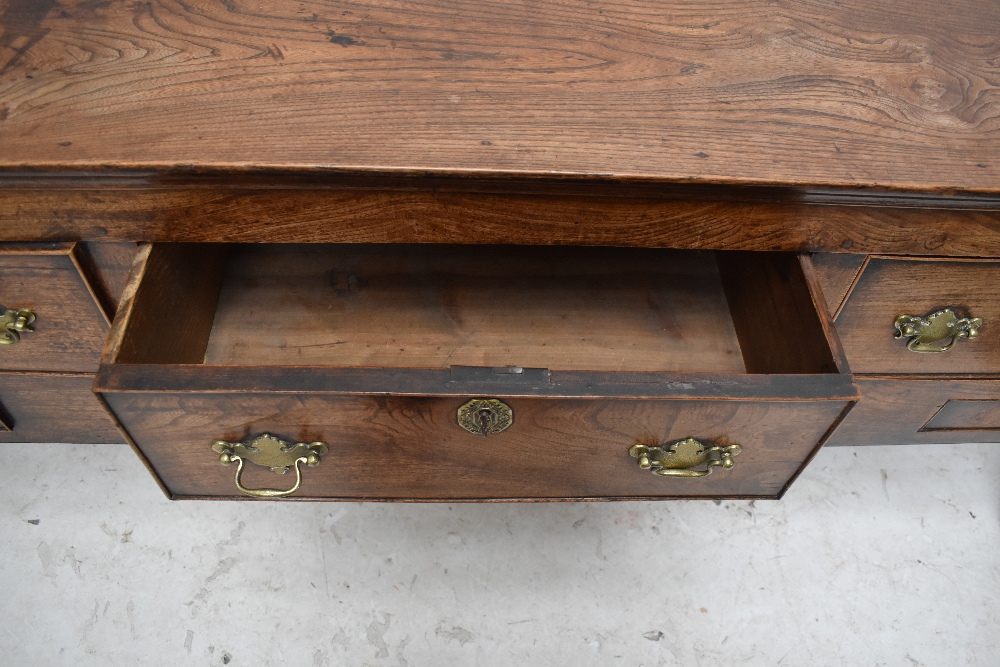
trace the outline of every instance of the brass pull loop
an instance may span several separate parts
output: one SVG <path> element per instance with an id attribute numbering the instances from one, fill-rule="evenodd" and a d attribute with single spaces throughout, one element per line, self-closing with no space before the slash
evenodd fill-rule
<path id="1" fill-rule="evenodd" d="M 241 477 L 244 466 L 244 458 L 237 456 L 232 456 L 231 459 L 237 461 L 237 469 L 235 479 L 235 484 L 238 489 L 245 494 L 256 497 L 274 498 L 287 496 L 296 492 L 301 486 L 302 478 L 301 476 L 300 463 L 307 462 L 307 458 L 301 457 L 295 460 L 294 465 L 296 476 L 296 482 L 289 490 L 269 489 L 250 489 L 243 486 L 241 482 Z"/>
<path id="2" fill-rule="evenodd" d="M 320 463 L 321 458 L 329 449 L 327 444 L 323 442 L 301 443 L 303 442 L 289 443 L 265 432 L 249 442 L 231 442 L 218 440 L 213 443 L 212 449 L 219 454 L 220 463 L 227 466 L 237 462 L 235 485 L 244 494 L 255 497 L 272 498 L 288 496 L 296 492 L 301 487 L 302 479 L 300 465 L 304 463 L 313 468 Z M 295 468 L 296 482 L 290 489 L 251 489 L 243 486 L 241 479 L 246 460 L 260 466 L 270 468 L 274 473 L 285 474 L 290 466 Z"/>
<path id="3" fill-rule="evenodd" d="M 896 339 L 907 338 L 907 350 L 920 353 L 940 353 L 950 351 L 961 338 L 976 338 L 984 321 L 979 317 L 959 317 L 951 307 L 931 313 L 924 317 L 901 314 L 894 322 Z M 936 344 L 946 340 L 946 344 Z"/>
<path id="4" fill-rule="evenodd" d="M 0 345 L 12 345 L 20 342 L 20 333 L 29 333 L 34 331 L 30 325 L 35 321 L 36 317 L 34 313 L 29 309 L 21 309 L 17 310 L 5 308 L 0 305 Z"/>
<path id="5" fill-rule="evenodd" d="M 640 444 L 633 445 L 629 451 L 630 456 L 638 460 L 639 468 L 660 476 L 693 478 L 704 477 L 710 474 L 716 466 L 728 470 L 734 467 L 733 457 L 740 454 L 742 447 L 738 444 L 715 444 L 703 442 L 691 437 L 652 447 Z"/>

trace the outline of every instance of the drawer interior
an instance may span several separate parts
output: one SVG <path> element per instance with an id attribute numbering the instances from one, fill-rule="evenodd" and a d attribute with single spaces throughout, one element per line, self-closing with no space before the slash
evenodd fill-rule
<path id="1" fill-rule="evenodd" d="M 706 370 L 739 374 L 745 370 L 715 260 L 711 253 L 679 253 L 665 260 L 656 253 L 586 252 L 543 252 L 506 248 L 489 251 L 447 247 L 284 247 L 240 247 L 231 254 L 206 350 L 205 363 L 440 368 L 468 366 L 549 368 L 555 370 L 634 371 Z M 278 326 L 246 326 L 264 317 Z"/>
<path id="2" fill-rule="evenodd" d="M 543 368 L 555 371 L 634 372 L 655 371 L 724 374 L 786 373 L 795 374 L 837 373 L 843 370 L 824 310 L 818 307 L 807 260 L 790 253 L 748 253 L 655 249 L 410 245 L 258 245 L 160 244 L 147 247 L 134 273 L 105 358 L 106 363 L 445 369 L 453 367 Z"/>

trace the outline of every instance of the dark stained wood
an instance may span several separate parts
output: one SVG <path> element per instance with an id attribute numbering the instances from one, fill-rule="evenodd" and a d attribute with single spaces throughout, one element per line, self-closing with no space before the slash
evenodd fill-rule
<path id="1" fill-rule="evenodd" d="M 810 257 L 828 306 L 828 312 L 835 318 L 853 284 L 867 259 L 867 255 L 846 253 L 816 253 Z"/>
<path id="2" fill-rule="evenodd" d="M 825 305 L 819 301 L 822 295 L 814 294 L 811 275 L 806 275 L 803 267 L 809 267 L 807 260 L 804 266 L 796 255 L 785 253 L 761 253 L 733 252 L 719 254 L 720 272 L 748 373 L 837 373 L 844 364 L 837 344 Z"/>
<path id="3" fill-rule="evenodd" d="M 839 373 L 846 374 L 851 373 L 846 354 L 841 344 L 839 336 L 819 279 L 810 255 L 804 253 L 798 255 L 798 264 L 804 281 L 805 291 L 800 287 L 796 288 L 798 296 L 797 301 L 805 319 L 813 317 L 816 324 L 807 325 L 813 327 L 818 326 L 821 333 L 821 345 L 823 350 L 829 350 L 832 367 Z"/>
<path id="4" fill-rule="evenodd" d="M 0 372 L 0 412 L 9 426 L 9 432 L 0 431 L 0 442 L 124 443 L 124 439 L 104 407 L 91 391 L 94 376 L 85 374 L 23 373 Z"/>
<path id="5" fill-rule="evenodd" d="M 61 240 L 193 242 L 384 243 L 460 243 L 544 245 L 602 245 L 770 251 L 817 251 L 927 255 L 1000 255 L 1000 211 L 902 207 L 889 198 L 885 205 L 818 206 L 782 191 L 780 200 L 731 201 L 726 192 L 699 191 L 697 198 L 659 197 L 649 193 L 633 196 L 632 185 L 619 182 L 565 194 L 509 193 L 452 192 L 454 180 L 447 187 L 418 178 L 407 184 L 392 181 L 401 190 L 372 189 L 373 177 L 367 189 L 310 188 L 293 189 L 271 186 L 246 188 L 225 184 L 164 188 L 155 183 L 125 188 L 98 178 L 68 189 L 59 181 L 24 189 L 0 187 L 0 241 Z M 599 192 L 619 192 L 621 196 L 592 196 Z M 559 181 L 544 186 L 559 191 Z"/>
<path id="6" fill-rule="evenodd" d="M 74 248 L 75 243 L 59 242 L 14 242 L 0 244 L 0 250 L 5 255 L 11 256 L 20 255 L 34 255 L 38 256 L 55 255 L 70 255 Z"/>
<path id="7" fill-rule="evenodd" d="M 659 199 L 740 203 L 797 203 L 813 206 L 999 211 L 999 195 L 957 191 L 904 191 L 881 188 L 821 187 L 803 187 L 772 182 L 765 185 L 738 185 L 716 182 L 667 182 L 650 179 L 623 178 L 601 173 L 576 176 L 553 174 L 543 176 L 508 173 L 494 175 L 465 172 L 375 170 L 355 171 L 337 168 L 318 170 L 306 167 L 275 168 L 246 165 L 221 169 L 180 164 L 153 169 L 124 169 L 108 165 L 54 169 L 41 167 L 18 169 L 0 167 L 0 184 L 3 190 L 21 192 L 42 190 L 85 193 L 92 197 L 142 194 L 151 191 L 169 192 L 224 191 L 231 194 L 289 190 L 300 191 L 404 192 L 475 193 L 514 195 L 553 195 L 583 197 L 625 197 L 631 199 Z"/>
<path id="8" fill-rule="evenodd" d="M 803 414 L 823 404 L 841 416 L 855 394 L 846 359 L 869 387 L 861 405 L 849 413 L 832 440 L 925 442 L 920 438 L 997 438 L 993 376 L 1000 368 L 998 283 L 1000 258 L 1000 13 L 994 3 L 969 0 L 820 0 L 813 2 L 566 0 L 564 4 L 433 0 L 323 3 L 318 0 L 114 3 L 0 0 L 0 242 L 84 242 L 76 246 L 7 245 L 0 253 L 0 303 L 30 308 L 19 288 L 56 279 L 55 299 L 40 300 L 38 331 L 0 354 L 0 368 L 90 372 L 119 299 L 124 304 L 96 382 L 111 400 L 138 403 L 172 389 L 190 398 L 189 418 L 207 395 L 222 414 L 226 400 L 330 401 L 347 407 L 394 400 L 409 422 L 444 423 L 440 406 L 466 395 L 504 395 L 530 403 L 528 414 L 558 415 L 558 404 L 599 421 L 649 401 L 687 411 L 748 404 Z M 210 242 L 578 245 L 739 251 L 718 263 L 670 261 L 645 284 L 620 269 L 533 274 L 522 260 L 507 261 L 504 277 L 466 249 L 467 265 L 448 274 L 437 257 L 431 286 L 400 270 L 388 281 L 412 287 L 406 298 L 371 300 L 380 283 L 354 294 L 349 272 L 288 261 L 282 278 L 280 254 L 265 274 L 237 273 L 217 310 L 227 249 Z M 940 356 L 913 354 L 891 336 L 894 318 L 959 305 L 986 320 L 981 337 Z M 810 457 L 809 449 L 778 480 L 709 495 L 779 495 Z M 0 395 L 10 438 L 24 432 L 23 405 Z M 501 450 L 501 478 L 515 476 L 528 450 Z M 130 283 L 124 277 L 136 240 L 168 243 L 145 249 Z M 482 285 L 502 277 L 517 306 L 486 308 L 505 290 Z M 546 497 L 583 497 L 566 475 Z M 546 452 L 527 476 L 553 473 L 558 455 Z M 413 438 L 402 455 L 418 471 L 421 442 Z M 470 489 L 492 469 L 459 468 Z M 927 256 L 933 260 L 875 258 L 862 269 L 863 255 Z M 589 444 L 568 449 L 588 471 Z M 333 496 L 364 497 L 366 492 L 331 486 Z M 608 495 L 632 496 L 609 475 Z M 406 429 L 379 420 L 378 437 Z M 457 449 L 442 454 L 446 469 L 459 459 Z M 45 428 L 64 428 L 72 408 Z M 152 402 L 145 417 L 155 421 L 162 405 Z M 594 422 L 597 441 L 614 431 Z M 507 480 L 508 495 L 531 490 Z M 418 490 L 443 498 L 480 496 Z M 830 323 L 835 312 L 846 356 Z"/>
<path id="9" fill-rule="evenodd" d="M 852 400 L 858 396 L 851 376 L 846 374 L 788 375 L 725 375 L 694 373 L 645 373 L 547 372 L 543 369 L 524 369 L 522 375 L 511 374 L 504 369 L 455 367 L 448 370 L 308 367 L 113 364 L 105 363 L 99 369 L 96 385 L 101 392 L 189 391 L 202 392 L 366 393 L 390 395 L 485 395 L 498 393 L 521 396 L 666 398 L 695 400 L 704 399 L 751 399 L 784 401 L 830 399 Z"/>
<path id="10" fill-rule="evenodd" d="M 202 363 L 226 264 L 228 246 L 208 244 L 158 244 L 142 248 L 124 292 L 120 314 L 110 335 L 105 356 L 123 363 Z"/>
<path id="11" fill-rule="evenodd" d="M 789 479 L 777 497 L 782 498 L 792 485 L 809 465 L 839 426 L 858 403 L 852 401 L 844 406 L 844 408 L 820 439 L 816 446 L 810 453 L 801 463 L 793 475 Z"/>
<path id="12" fill-rule="evenodd" d="M 77 243 L 74 251 L 74 255 L 88 282 L 92 287 L 97 299 L 108 318 L 109 322 L 113 319 L 126 284 L 130 272 L 138 251 L 136 243 L 132 242 Z"/>
<path id="13" fill-rule="evenodd" d="M 570 248 L 344 246 L 339 248 L 270 246 L 234 249 L 228 273 L 219 268 L 225 248 L 152 245 L 143 248 L 129 283 L 95 387 L 171 497 L 233 496 L 232 469 L 216 471 L 217 458 L 208 448 L 214 439 L 239 439 L 253 432 L 273 431 L 285 437 L 337 443 L 335 475 L 307 473 L 319 486 L 306 497 L 413 500 L 624 497 L 778 497 L 857 394 L 848 375 L 839 373 L 820 309 L 810 263 L 792 254 L 718 256 L 753 289 L 724 291 L 713 255 L 693 252 Z M 640 472 L 626 450 L 637 441 L 688 437 L 739 437 L 755 450 L 736 475 L 713 476 L 695 488 Z M 746 344 L 795 347 L 764 363 L 749 376 L 740 362 L 729 308 L 749 313 L 749 301 L 760 302 L 765 290 L 781 332 L 747 339 Z M 515 427 L 481 442 L 456 425 L 456 408 L 472 396 L 506 396 L 515 411 Z M 192 323 L 177 322 L 177 308 L 193 303 Z M 637 341 L 646 347 L 633 359 L 621 351 Z M 646 349 L 649 335 L 666 343 L 662 350 Z M 251 470 L 248 484 L 275 484 Z M 648 400 L 651 395 L 683 400 Z"/>
<path id="14" fill-rule="evenodd" d="M 209 167 L 258 166 L 534 174 L 600 174 L 684 182 L 774 183 L 1000 193 L 996 44 L 1000 18 L 994 3 L 969 0 L 822 0 L 813 3 L 701 2 L 618 0 L 523 3 L 481 0 L 338 2 L 276 0 L 178 3 L 160 0 L 140 4 L 7 0 L 3 6 L 4 35 L 0 44 L 0 162 L 12 168 L 111 165 L 134 167 L 186 164 Z"/>
<path id="15" fill-rule="evenodd" d="M 0 245 L 0 306 L 16 309 L 27 308 L 35 312 L 34 332 L 22 334 L 20 342 L 0 347 L 0 369 L 12 371 L 44 371 L 93 372 L 97 367 L 108 328 L 107 320 L 94 298 L 93 293 L 74 260 L 72 244 L 49 245 L 43 244 Z"/>
<path id="16" fill-rule="evenodd" d="M 996 406 L 1000 403 L 1000 380 L 965 377 L 911 377 L 872 376 L 856 378 L 862 398 L 826 443 L 832 446 L 1000 442 L 1000 422 Z"/>
<path id="17" fill-rule="evenodd" d="M 584 248 L 482 248 L 363 246 L 328 248 L 273 246 L 234 249 L 228 276 L 182 283 L 178 277 L 193 261 L 182 247 L 144 247 L 110 340 L 98 384 L 103 391 L 143 391 L 169 388 L 211 391 L 373 392 L 402 394 L 503 392 L 523 395 L 582 396 L 604 395 L 802 399 L 855 396 L 850 379 L 823 368 L 835 356 L 836 336 L 795 336 L 796 345 L 818 345 L 814 362 L 777 363 L 771 378 L 745 376 L 728 313 L 730 299 L 757 301 L 758 291 L 724 296 L 712 254 Z M 629 308 L 645 309 L 668 346 L 639 356 L 636 367 L 624 371 L 619 361 L 597 370 L 593 356 L 616 355 L 643 331 L 630 329 L 632 313 L 612 313 L 617 304 L 595 289 L 621 295 Z M 790 326 L 809 331 L 802 308 L 817 310 L 804 269 L 794 256 L 761 257 L 757 261 L 781 264 L 788 275 L 761 288 L 774 290 L 775 309 L 786 299 L 798 315 Z M 162 305 L 158 286 L 167 284 L 173 292 L 169 303 L 199 302 L 202 308 L 218 305 L 218 313 L 200 315 L 197 328 L 175 326 L 175 308 Z M 421 338 L 453 329 L 461 332 L 445 351 L 455 350 L 471 336 L 486 337 L 470 346 L 465 357 L 444 358 Z M 581 335 L 581 327 L 603 327 L 614 336 L 604 349 L 567 339 L 563 318 L 573 316 L 569 333 Z M 638 288 L 645 291 L 660 274 L 669 277 L 664 300 L 645 293 L 634 305 L 627 296 Z M 492 358 L 492 346 L 498 331 L 518 341 L 505 346 L 511 356 Z M 185 349 L 178 361 L 158 362 L 164 343 Z M 387 347 L 384 336 L 393 336 L 400 345 L 416 345 L 416 358 Z M 174 340 L 154 345 L 144 337 L 169 331 Z M 503 287 L 482 305 L 478 292 L 496 285 Z M 355 336 L 362 339 L 347 356 L 339 350 Z M 773 347 L 775 340 L 770 334 L 750 342 Z M 700 309 L 720 309 L 707 324 Z M 219 300 L 209 299 L 219 281 L 224 283 Z M 537 364 L 522 363 L 527 352 L 538 356 Z M 559 348 L 575 345 L 578 359 Z M 194 264 L 217 266 L 218 258 Z M 555 350 L 542 352 L 544 342 L 551 342 Z M 364 350 L 376 341 L 377 355 Z M 665 365 L 685 372 L 662 372 Z M 539 322 L 549 329 L 534 332 Z M 132 351 L 122 353 L 126 339 Z M 427 357 L 434 363 L 413 363 Z M 489 314 L 497 308 L 504 317 Z"/>
<path id="18" fill-rule="evenodd" d="M 221 466 L 210 445 L 216 439 L 234 440 L 264 432 L 305 441 L 325 440 L 332 448 L 319 467 L 305 471 L 303 497 L 354 499 L 410 499 L 433 500 L 504 498 L 681 497 L 776 496 L 846 405 L 836 400 L 799 403 L 711 402 L 507 399 L 516 416 L 508 431 L 485 438 L 463 431 L 456 423 L 456 411 L 466 398 L 230 394 L 193 396 L 188 393 L 112 394 L 104 396 L 173 496 L 240 496 L 233 483 L 234 468 Z M 627 451 L 636 441 L 661 442 L 690 436 L 711 439 L 726 437 L 745 446 L 732 471 L 717 471 L 703 479 L 666 479 L 640 470 Z M 247 485 L 278 486 L 294 482 L 290 476 L 279 477 L 268 471 L 248 469 L 244 479 Z"/>
<path id="19" fill-rule="evenodd" d="M 724 296 L 711 254 L 601 249 L 388 247 L 354 246 L 331 248 L 271 246 L 237 249 L 214 316 L 211 312 L 222 274 L 181 284 L 189 265 L 216 266 L 219 258 L 195 260 L 182 248 L 145 247 L 111 337 L 98 383 L 101 391 L 145 391 L 172 388 L 196 391 L 273 391 L 408 394 L 502 392 L 511 395 L 588 396 L 650 396 L 788 399 L 855 397 L 849 378 L 838 374 L 836 337 L 826 331 L 805 268 L 794 255 L 746 257 L 736 270 L 784 271 L 757 284 L 754 290 Z M 730 303 L 756 303 L 761 297 L 758 289 L 774 290 L 772 308 L 796 314 L 780 330 L 747 341 L 793 356 L 757 366 L 774 377 L 746 377 L 727 311 Z M 627 347 L 648 328 L 660 348 L 629 358 Z M 176 326 L 177 310 L 184 303 L 199 303 L 198 326 Z M 662 295 L 646 292 L 665 275 Z M 795 352 L 782 351 L 784 337 L 794 341 Z M 619 308 L 643 310 L 649 322 Z M 170 335 L 172 339 L 154 344 L 148 337 Z M 164 304 L 161 285 L 169 285 L 170 295 Z M 183 353 L 163 352 L 165 345 L 177 346 Z M 799 349 L 809 344 L 821 348 L 810 353 Z"/>
<path id="20" fill-rule="evenodd" d="M 951 399 L 923 426 L 922 431 L 932 431 L 937 430 L 952 431 L 963 430 L 1000 432 L 1000 399 L 989 400 L 975 399 Z"/>
<path id="21" fill-rule="evenodd" d="M 743 362 L 713 253 L 601 248 L 536 248 L 493 246 L 246 246 L 232 254 L 204 361 L 215 365 L 325 365 L 333 367 L 446 368 L 453 366 L 518 367 L 584 371 L 744 373 Z"/>
<path id="22" fill-rule="evenodd" d="M 932 260 L 877 257 L 870 259 L 835 321 L 853 372 L 865 374 L 907 373 L 982 374 L 1000 372 L 1000 300 L 997 295 L 1000 282 L 1000 261 L 974 260 L 951 261 L 946 259 Z M 978 338 L 961 341 L 947 353 L 917 353 L 907 350 L 905 341 L 894 339 L 894 320 L 901 314 L 922 316 L 945 307 L 962 307 L 984 321 Z"/>

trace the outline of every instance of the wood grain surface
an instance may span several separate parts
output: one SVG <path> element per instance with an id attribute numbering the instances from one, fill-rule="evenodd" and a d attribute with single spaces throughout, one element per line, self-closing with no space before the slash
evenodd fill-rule
<path id="1" fill-rule="evenodd" d="M 326 366 L 225 366 L 193 364 L 162 365 L 103 363 L 98 370 L 95 387 L 102 392 L 303 393 L 398 395 L 478 395 L 501 394 L 509 396 L 663 398 L 690 400 L 773 400 L 778 401 L 855 400 L 858 394 L 852 375 L 831 373 L 811 375 L 749 375 L 686 373 L 560 371 L 550 372 L 545 369 L 525 369 L 519 374 L 487 367 L 453 367 L 446 369 L 338 368 Z"/>
<path id="2" fill-rule="evenodd" d="M 718 252 L 719 267 L 747 372 L 771 374 L 814 374 L 847 372 L 847 365 L 810 261 L 807 257 L 786 253 Z"/>
<path id="3" fill-rule="evenodd" d="M 922 431 L 933 431 L 937 430 L 950 431 L 964 430 L 1000 432 L 1000 399 L 951 399 L 922 427 Z"/>
<path id="4" fill-rule="evenodd" d="M 0 346 L 0 370 L 90 372 L 96 371 L 109 326 L 105 313 L 100 308 L 90 287 L 82 275 L 73 255 L 73 245 L 52 246 L 28 244 L 23 246 L 0 245 L 0 305 L 13 309 L 27 308 L 35 313 L 34 331 L 22 334 L 18 344 Z"/>
<path id="5" fill-rule="evenodd" d="M 863 397 L 832 434 L 827 445 L 836 446 L 1000 442 L 1000 380 L 996 379 L 922 376 L 918 377 L 866 376 L 855 379 Z"/>
<path id="6" fill-rule="evenodd" d="M 211 169 L 277 166 L 323 170 L 548 175 L 604 175 L 665 181 L 876 187 L 913 191 L 1000 192 L 1000 13 L 992 0 L 820 0 L 813 2 L 582 0 L 493 2 L 489 0 L 330 2 L 315 0 L 148 1 L 4 0 L 0 4 L 0 165 L 9 169 L 194 165 Z"/>
<path id="7" fill-rule="evenodd" d="M 157 244 L 140 247 L 133 270 L 124 289 L 121 305 L 101 359 L 116 359 L 124 364 L 140 362 L 171 364 L 202 363 L 214 316 L 229 247 L 215 244 Z"/>
<path id="8" fill-rule="evenodd" d="M 210 446 L 215 439 L 237 440 L 268 431 L 285 439 L 329 442 L 331 449 L 319 467 L 305 470 L 302 498 L 451 500 L 458 499 L 708 497 L 771 497 L 779 495 L 847 405 L 839 400 L 796 403 L 506 399 L 514 411 L 514 424 L 505 431 L 485 438 L 466 432 L 456 424 L 456 410 L 469 397 L 401 397 L 232 394 L 112 393 L 104 396 L 172 497 L 241 496 L 234 485 L 235 468 L 222 466 Z M 745 446 L 732 471 L 719 470 L 702 479 L 661 478 L 639 469 L 627 450 L 637 441 L 657 443 L 691 436 L 713 440 L 724 437 Z M 249 465 L 243 481 L 248 486 L 289 487 L 295 479 Z"/>
<path id="9" fill-rule="evenodd" d="M 1000 372 L 1000 301 L 997 297 L 1000 280 L 1000 262 L 983 260 L 935 260 L 892 258 L 871 258 L 856 282 L 835 322 L 852 370 L 860 374 L 879 374 L 900 373 L 983 374 Z M 916 353 L 907 349 L 905 340 L 894 338 L 894 321 L 901 314 L 925 317 L 932 312 L 949 307 L 983 319 L 978 338 L 961 340 L 947 353 Z"/>
<path id="10" fill-rule="evenodd" d="M 476 181 L 467 185 L 463 179 L 390 179 L 382 186 L 383 178 L 349 179 L 351 187 L 339 186 L 339 175 L 309 187 L 287 186 L 288 173 L 256 178 L 237 172 L 226 175 L 146 176 L 138 179 L 98 177 L 86 173 L 36 179 L 0 178 L 0 240 L 339 243 L 423 243 L 561 245 L 603 245 L 700 249 L 815 251 L 933 255 L 1000 256 L 1000 202 L 983 200 L 845 196 L 816 201 L 801 193 L 777 187 L 765 195 L 708 188 L 672 194 L 625 184 L 618 180 L 569 185 L 551 179 L 535 184 Z"/>
<path id="11" fill-rule="evenodd" d="M 110 242 L 90 243 L 78 243 L 75 248 L 75 255 L 88 282 L 92 286 L 100 304 L 107 316 L 109 323 L 113 319 L 126 285 L 128 276 L 138 251 L 136 242 Z"/>
<path id="12" fill-rule="evenodd" d="M 790 400 L 853 399 L 857 394 L 849 375 L 839 372 L 843 357 L 826 317 L 814 299 L 818 290 L 807 259 L 784 253 L 746 255 L 728 280 L 736 283 L 744 271 L 770 268 L 776 274 L 757 290 L 723 293 L 711 253 L 593 248 L 436 247 L 432 246 L 246 247 L 211 244 L 146 244 L 141 247 L 102 359 L 98 382 L 101 392 L 133 391 L 363 393 L 394 395 L 491 394 L 534 396 L 649 397 Z M 426 343 L 427 335 L 452 336 L 451 350 L 467 343 L 463 327 L 483 340 L 496 340 L 498 332 L 518 340 L 509 354 L 541 354 L 548 339 L 564 344 L 587 327 L 624 337 L 608 348 L 594 347 L 595 339 L 574 343 L 579 359 L 558 349 L 534 360 L 546 363 L 511 368 L 512 359 L 489 357 L 496 352 L 469 344 L 463 366 Z M 758 302 L 765 287 L 773 306 L 787 302 L 792 320 L 763 323 L 761 334 L 748 338 L 751 344 L 775 347 L 768 360 L 756 362 L 758 375 L 745 373 L 728 315 L 732 303 Z M 669 344 L 631 361 L 631 371 L 614 362 L 605 370 L 559 370 L 560 364 L 589 369 L 598 361 L 614 361 L 629 344 L 633 325 L 646 329 Z M 498 298 L 511 298 L 505 318 L 493 318 L 468 285 L 446 278 L 455 269 L 484 289 L 513 280 L 515 289 L 502 288 Z M 372 341 L 385 341 L 387 335 L 416 346 L 417 357 L 392 351 L 388 364 L 364 350 Z M 679 283 L 665 287 L 669 302 L 634 297 L 665 275 Z M 329 329 L 363 341 L 345 356 L 340 339 L 327 340 Z M 616 294 L 643 313 L 617 313 Z M 229 287 L 224 289 L 227 253 L 236 257 Z M 653 370 L 666 364 L 694 370 L 666 372 Z M 554 312 L 538 311 L 536 302 L 546 303 Z M 733 258 L 727 253 L 717 253 L 723 263 Z M 546 330 L 531 332 L 534 321 Z M 435 362 L 421 369 L 420 359 Z"/>
<path id="13" fill-rule="evenodd" d="M 419 246 L 329 246 L 270 245 L 242 247 L 232 253 L 204 360 L 207 365 L 328 365 L 333 367 L 448 368 L 452 366 L 519 367 L 584 371 L 678 371 L 740 374 L 746 371 L 714 253 L 600 248 L 543 248 Z"/>
<path id="14" fill-rule="evenodd" d="M 117 429 L 110 415 L 91 390 L 94 377 L 88 374 L 28 373 L 0 372 L 0 420 L 9 424 L 9 432 L 0 431 L 0 442 L 124 443 L 125 439 Z"/>
<path id="15" fill-rule="evenodd" d="M 812 255 L 811 259 L 831 316 L 836 317 L 849 291 L 860 272 L 868 256 L 862 254 L 842 253 L 818 253 Z"/>

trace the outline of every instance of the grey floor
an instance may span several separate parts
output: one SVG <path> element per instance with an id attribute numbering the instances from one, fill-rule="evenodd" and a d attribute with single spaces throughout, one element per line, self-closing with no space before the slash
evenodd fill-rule
<path id="1" fill-rule="evenodd" d="M 79 445 L 1 445 L 0 479 L 0 664 L 5 666 L 80 665 L 386 665 L 397 666 L 492 665 L 904 665 L 1000 665 L 1000 445 L 824 449 L 783 501 L 572 504 L 425 505 L 168 502 L 127 447 Z"/>

